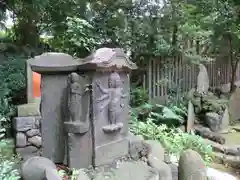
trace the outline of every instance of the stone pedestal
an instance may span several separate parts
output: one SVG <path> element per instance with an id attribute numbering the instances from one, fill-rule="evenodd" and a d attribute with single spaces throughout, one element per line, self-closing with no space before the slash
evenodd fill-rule
<path id="1" fill-rule="evenodd" d="M 89 125 L 89 123 L 73 122 L 66 122 L 65 124 L 65 128 L 67 135 L 67 161 L 68 167 L 73 168 L 82 168 L 91 166 L 92 162 L 92 144 L 91 133 Z"/>

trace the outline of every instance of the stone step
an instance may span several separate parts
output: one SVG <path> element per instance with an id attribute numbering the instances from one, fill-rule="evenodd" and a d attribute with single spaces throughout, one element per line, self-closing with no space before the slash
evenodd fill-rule
<path id="1" fill-rule="evenodd" d="M 225 154 L 217 152 L 214 152 L 214 162 L 217 163 L 223 164 L 229 166 L 236 168 L 240 168 L 240 156 L 225 155 Z"/>

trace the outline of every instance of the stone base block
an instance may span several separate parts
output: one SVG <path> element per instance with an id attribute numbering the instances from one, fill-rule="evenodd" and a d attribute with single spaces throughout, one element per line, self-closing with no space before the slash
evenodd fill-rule
<path id="1" fill-rule="evenodd" d="M 18 117 L 22 117 L 35 116 L 40 116 L 40 103 L 36 102 L 37 103 L 31 103 L 20 105 L 17 107 L 17 111 Z"/>
<path id="2" fill-rule="evenodd" d="M 121 139 L 123 140 L 119 140 L 109 143 L 110 144 L 105 144 L 101 146 L 97 146 L 95 152 L 95 165 L 98 166 L 99 166 L 112 163 L 115 160 L 122 157 L 127 155 L 128 153 L 128 146 L 129 142 L 128 139 Z"/>

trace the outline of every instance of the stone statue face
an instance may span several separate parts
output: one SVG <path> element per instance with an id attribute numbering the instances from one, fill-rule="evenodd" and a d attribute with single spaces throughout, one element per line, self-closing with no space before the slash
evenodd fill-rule
<path id="1" fill-rule="evenodd" d="M 76 73 L 72 73 L 71 76 L 71 83 L 78 82 L 79 78 L 79 75 Z"/>
<path id="2" fill-rule="evenodd" d="M 121 80 L 119 75 L 117 74 L 119 73 L 113 72 L 110 76 L 108 82 L 109 89 L 110 88 L 119 88 L 121 85 Z"/>

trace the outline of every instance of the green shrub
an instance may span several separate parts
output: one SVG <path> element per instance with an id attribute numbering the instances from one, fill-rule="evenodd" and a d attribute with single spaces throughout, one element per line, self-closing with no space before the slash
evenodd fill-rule
<path id="1" fill-rule="evenodd" d="M 159 125 L 160 124 L 165 124 L 168 126 L 172 126 L 176 127 L 180 125 L 184 124 L 187 118 L 187 109 L 183 104 L 179 104 L 178 106 L 171 104 L 173 105 L 166 106 L 158 104 L 152 105 L 147 103 L 143 105 L 133 109 L 133 111 L 138 120 L 143 121 L 144 121 L 148 118 L 151 118 L 154 123 Z"/>
<path id="2" fill-rule="evenodd" d="M 153 119 L 149 119 L 145 122 L 140 122 L 133 119 L 131 122 L 131 131 L 135 134 L 140 135 L 144 137 L 144 139 L 149 139 L 158 140 L 164 147 L 166 151 L 179 157 L 181 152 L 188 149 L 192 149 L 196 151 L 202 156 L 206 163 L 208 163 L 212 161 L 212 147 L 208 145 L 205 144 L 203 140 L 200 136 L 192 135 L 193 134 L 183 133 L 180 129 L 174 128 L 169 128 L 168 129 L 166 125 L 157 126 L 152 120 Z"/>
<path id="3" fill-rule="evenodd" d="M 25 79 L 25 65 L 26 57 L 22 56 L 17 56 L 9 55 L 5 57 L 6 59 L 1 62 L 0 67 L 0 82 L 1 80 L 0 87 L 0 113 L 1 117 L 3 117 L 7 120 L 4 124 L 4 126 L 9 125 L 11 118 L 12 117 L 16 115 L 15 106 L 13 105 L 21 103 L 25 98 L 26 100 L 25 94 L 21 94 L 21 93 L 24 88 L 24 91 L 26 86 Z"/>
<path id="4" fill-rule="evenodd" d="M 142 88 L 133 88 L 135 87 L 131 88 L 131 101 L 130 103 L 131 107 L 137 107 L 142 105 L 143 104 L 147 103 L 149 99 L 148 98 L 148 92 Z"/>

